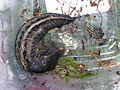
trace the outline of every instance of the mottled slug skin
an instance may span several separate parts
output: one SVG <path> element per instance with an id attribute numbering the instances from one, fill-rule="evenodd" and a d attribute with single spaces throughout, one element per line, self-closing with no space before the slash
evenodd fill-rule
<path id="1" fill-rule="evenodd" d="M 48 31 L 55 28 L 60 27 L 61 27 L 70 23 L 74 22 L 75 18 L 65 15 L 61 14 L 51 13 L 46 13 L 44 14 L 43 14 L 39 17 L 33 18 L 29 20 L 28 21 L 28 22 L 23 24 L 18 32 L 17 37 L 16 35 L 15 47 L 15 51 L 17 59 L 17 60 L 22 67 L 27 71 L 31 72 L 32 73 L 41 73 L 47 71 L 48 71 L 54 68 L 56 64 L 60 57 L 64 54 L 65 50 L 65 48 L 63 44 L 57 44 L 51 41 L 44 43 L 43 39 Z"/>

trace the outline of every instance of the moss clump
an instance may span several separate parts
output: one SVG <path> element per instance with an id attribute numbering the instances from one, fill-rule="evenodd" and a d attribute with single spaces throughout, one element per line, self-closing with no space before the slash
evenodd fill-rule
<path id="1" fill-rule="evenodd" d="M 97 75 L 98 74 L 93 74 L 87 71 L 81 72 L 79 72 L 76 68 L 76 66 L 79 64 L 77 62 L 73 61 L 73 59 L 69 57 L 62 57 L 59 61 L 54 71 L 53 72 L 54 75 L 58 77 L 66 80 L 67 83 L 68 81 L 69 83 L 70 79 L 74 78 L 78 78 L 85 79 L 89 77 Z"/>
<path id="2" fill-rule="evenodd" d="M 84 79 L 94 76 L 98 75 L 97 74 L 97 73 L 92 74 L 88 72 L 84 73 L 86 74 L 81 75 L 81 78 Z"/>
<path id="3" fill-rule="evenodd" d="M 69 57 L 63 57 L 59 60 L 58 64 L 62 64 L 67 65 L 73 67 L 75 67 L 77 64 L 77 62 L 73 61 L 73 59 Z"/>

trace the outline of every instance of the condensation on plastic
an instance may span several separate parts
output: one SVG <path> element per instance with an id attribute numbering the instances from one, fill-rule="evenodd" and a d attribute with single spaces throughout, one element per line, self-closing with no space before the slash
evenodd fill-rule
<path id="1" fill-rule="evenodd" d="M 70 50 L 75 50 L 75 53 L 71 55 L 72 54 L 68 54 L 68 57 L 77 57 L 77 62 L 87 65 L 90 70 L 95 70 L 99 68 L 96 65 L 96 61 L 98 61 L 110 59 L 115 59 L 115 63 L 119 65 L 118 66 L 111 67 L 107 68 L 100 68 L 100 69 L 97 76 L 91 77 L 85 80 L 79 79 L 72 79 L 70 83 L 66 83 L 65 81 L 58 79 L 53 79 L 53 78 L 50 73 L 46 74 L 46 73 L 38 75 L 34 75 L 32 76 L 28 73 L 22 70 L 19 66 L 16 60 L 14 49 L 14 43 L 16 34 L 23 22 L 23 20 L 19 17 L 19 13 L 25 8 L 29 8 L 32 13 L 33 7 L 33 1 L 35 0 L 4 0 L 3 6 L 0 11 L 0 90 L 113 90 L 120 89 L 119 86 L 119 81 L 118 84 L 113 83 L 120 80 L 119 79 L 119 77 L 116 73 L 116 71 L 120 69 L 119 64 L 120 60 L 119 50 L 118 50 L 117 46 L 120 42 L 120 41 L 115 41 L 114 38 L 118 38 L 119 40 L 120 34 L 120 7 L 118 9 L 117 4 L 117 0 L 111 0 L 113 12 L 113 15 L 111 14 L 112 12 L 107 12 L 101 13 L 103 20 L 103 25 L 102 23 L 103 30 L 105 34 L 104 38 L 108 38 L 108 40 L 105 44 L 105 45 L 99 47 L 95 45 L 94 44 L 94 39 L 87 37 L 87 41 L 86 46 L 89 48 L 91 48 L 93 44 L 94 46 L 94 50 L 99 49 L 101 49 L 101 56 L 98 58 L 94 60 L 90 60 L 90 57 L 86 55 L 81 55 L 78 51 L 82 49 L 82 41 L 80 40 L 84 39 L 84 36 L 89 36 L 88 32 L 84 31 L 83 26 L 82 28 L 83 24 L 87 21 L 83 15 L 80 19 L 82 20 L 76 20 L 76 22 L 74 22 L 74 25 L 77 25 L 78 29 L 76 33 L 72 34 L 65 34 L 65 35 L 61 33 L 57 34 L 51 34 L 51 38 L 56 41 L 56 39 L 61 41 L 66 44 L 66 46 L 67 50 L 72 49 Z M 91 19 L 90 24 L 96 26 L 100 23 L 100 18 L 98 14 L 91 14 L 90 17 L 92 17 L 96 16 L 97 21 L 95 22 L 91 21 L 94 19 Z M 43 12 L 46 12 L 46 8 L 44 0 L 38 0 Z M 28 16 L 32 17 L 30 12 Z"/>

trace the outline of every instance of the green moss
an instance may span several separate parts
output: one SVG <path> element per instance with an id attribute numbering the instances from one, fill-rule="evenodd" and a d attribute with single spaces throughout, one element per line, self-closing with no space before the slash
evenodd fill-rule
<path id="1" fill-rule="evenodd" d="M 67 83 L 70 82 L 71 77 L 67 76 L 66 76 L 62 79 L 65 79 Z"/>
<path id="2" fill-rule="evenodd" d="M 92 74 L 90 73 L 86 73 L 80 76 L 82 77 L 80 78 L 84 79 L 94 76 L 98 75 L 97 74 L 97 73 Z"/>
<path id="3" fill-rule="evenodd" d="M 58 71 L 59 75 L 62 79 L 66 80 L 66 82 L 67 82 L 71 81 L 69 80 L 73 78 L 78 78 L 85 79 L 89 77 L 97 75 L 98 74 L 92 74 L 88 72 L 86 72 L 86 71 L 82 73 L 76 70 L 76 67 L 78 63 L 74 61 L 73 60 L 73 59 L 69 57 L 62 57 L 59 61 L 57 66 L 56 69 Z M 63 78 L 63 75 L 61 73 L 63 72 L 66 72 L 66 76 L 65 74 Z"/>
<path id="4" fill-rule="evenodd" d="M 63 57 L 59 60 L 59 64 L 63 64 L 67 66 L 75 67 L 77 64 L 76 62 L 71 59 L 73 58 L 67 57 Z"/>

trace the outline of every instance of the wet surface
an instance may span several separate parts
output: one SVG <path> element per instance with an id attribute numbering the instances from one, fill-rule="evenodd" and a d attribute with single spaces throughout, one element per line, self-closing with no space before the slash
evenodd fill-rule
<path id="1" fill-rule="evenodd" d="M 119 32 L 120 26 L 119 27 L 120 21 L 120 7 L 119 9 L 120 4 L 117 0 L 113 0 L 109 3 L 111 4 L 113 8 L 111 8 L 109 12 L 93 14 L 82 16 L 76 20 L 77 21 L 72 24 L 59 29 L 61 29 L 60 33 L 55 33 L 53 32 L 48 34 L 48 37 L 54 41 L 59 41 L 63 42 L 66 46 L 66 57 L 68 57 L 77 62 L 79 67 L 77 69 L 81 71 L 86 71 L 86 69 L 91 73 L 97 73 L 97 75 L 91 77 L 83 78 L 74 78 L 70 79 L 70 82 L 65 82 L 67 81 L 60 78 L 54 78 L 51 72 L 44 73 L 42 74 L 32 75 L 29 73 L 24 71 L 19 65 L 16 60 L 14 49 L 14 43 L 17 32 L 22 24 L 23 20 L 19 17 L 19 13 L 21 12 L 24 7 L 27 8 L 33 8 L 33 2 L 28 0 L 23 1 L 9 0 L 11 1 L 6 0 L 5 4 L 7 7 L 3 9 L 1 9 L 0 16 L 0 90 L 54 90 L 119 90 L 120 88 L 120 59 L 119 61 L 120 55 L 119 40 L 120 30 Z M 98 41 L 98 37 L 96 40 L 96 34 L 94 33 L 96 27 L 98 28 L 102 28 L 104 34 Z M 41 5 L 43 12 L 46 12 L 45 6 L 45 2 L 44 1 Z M 91 2 L 92 6 L 96 6 L 96 2 Z M 84 69 L 84 68 L 79 65 L 82 65 L 88 67 Z M 30 12 L 26 15 L 31 16 Z M 38 0 L 40 4 L 42 0 Z M 85 24 L 86 25 L 88 26 L 84 28 Z M 117 5 L 114 3 L 117 2 Z M 102 22 L 102 25 L 99 24 Z M 103 20 L 100 19 L 102 18 Z"/>

